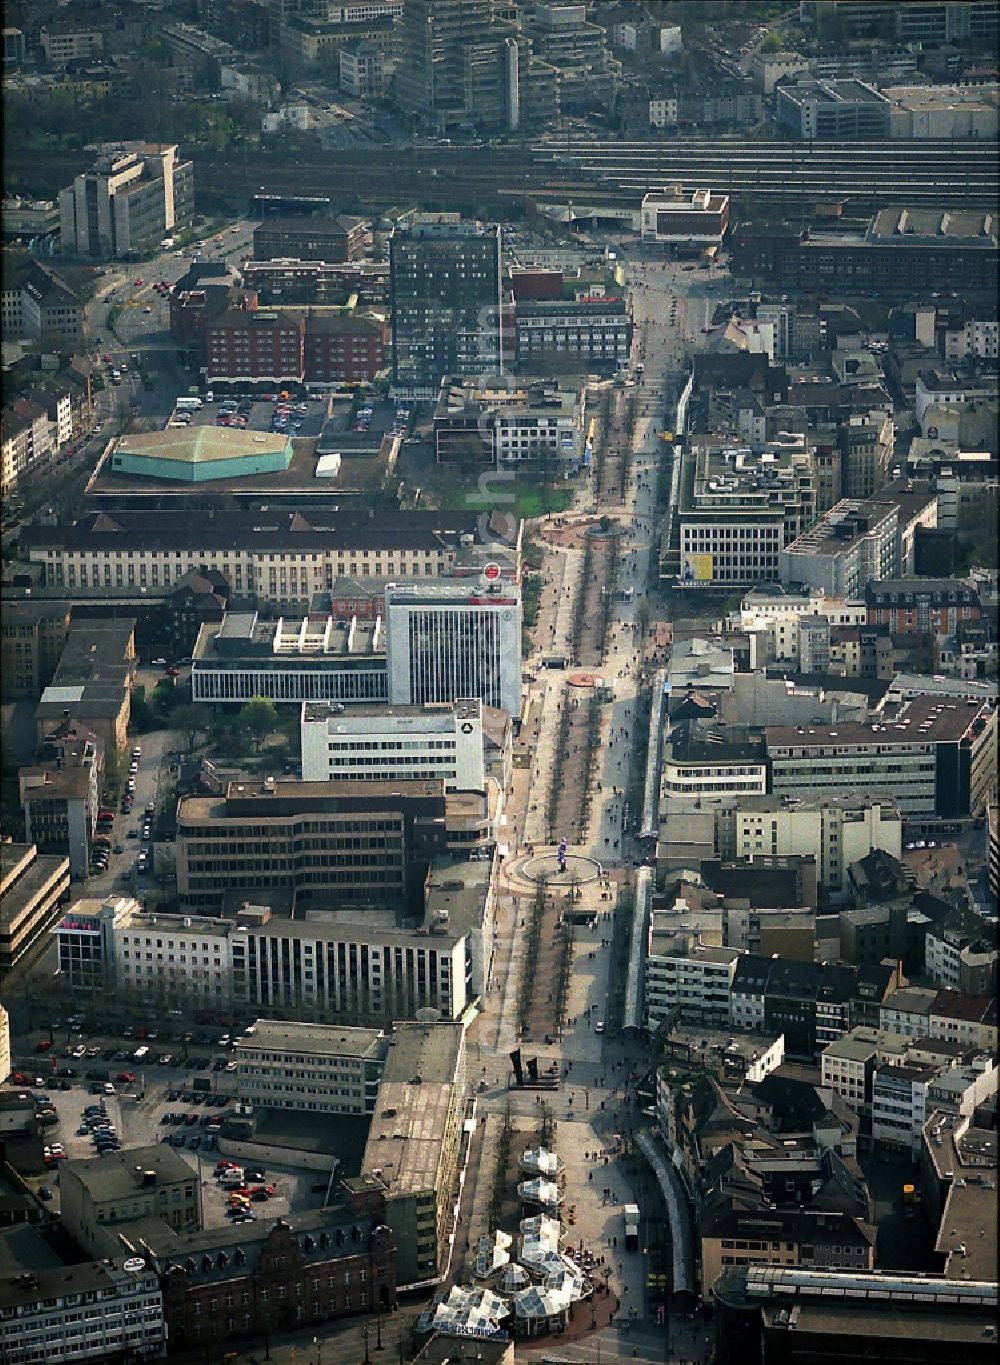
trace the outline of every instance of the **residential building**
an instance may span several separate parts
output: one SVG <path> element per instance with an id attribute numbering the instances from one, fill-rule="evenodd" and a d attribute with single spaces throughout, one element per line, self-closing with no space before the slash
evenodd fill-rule
<path id="1" fill-rule="evenodd" d="M 386 68 L 385 53 L 382 46 L 365 40 L 357 40 L 343 44 L 339 50 L 340 89 L 345 93 L 358 100 L 377 100 L 384 96 L 386 88 Z"/>
<path id="2" fill-rule="evenodd" d="M 995 994 L 971 994 L 949 989 L 941 989 L 935 995 L 929 1010 L 927 1031 L 931 1037 L 975 1047 L 982 1050 L 995 1051 L 997 1046 L 997 1007 Z"/>
<path id="3" fill-rule="evenodd" d="M 52 459 L 52 430 L 44 408 L 29 399 L 18 398 L 2 413 L 2 472 L 0 476 L 0 495 L 10 499 L 23 476 Z"/>
<path id="4" fill-rule="evenodd" d="M 781 80 L 774 88 L 778 124 L 794 136 L 807 140 L 866 140 L 887 138 L 890 134 L 890 100 L 870 85 L 856 78 L 827 80 L 798 75 Z"/>
<path id="5" fill-rule="evenodd" d="M 521 710 L 521 654 L 522 612 L 520 590 L 515 582 L 503 582 L 499 575 L 487 578 L 477 587 L 461 580 L 424 584 L 400 584 L 386 588 L 386 650 L 389 702 L 395 704 L 453 703 L 459 698 L 478 698 L 485 706 L 498 707 L 519 718 Z"/>
<path id="6" fill-rule="evenodd" d="M 157 1275 L 140 1259 L 119 1258 L 26 1271 L 4 1279 L 0 1293 L 0 1354 L 5 1360 L 65 1362 L 162 1358 L 166 1352 L 167 1339 L 162 1291 Z"/>
<path id="7" fill-rule="evenodd" d="M 763 52 L 759 50 L 751 58 L 751 71 L 755 84 L 764 96 L 774 96 L 776 83 L 786 77 L 809 71 L 809 60 L 796 51 L 784 50 Z"/>
<path id="8" fill-rule="evenodd" d="M 651 1031 L 665 1019 L 678 1017 L 685 1023 L 724 1027 L 730 1016 L 730 987 L 740 952 L 734 948 L 702 948 L 694 935 L 673 932 L 668 921 L 654 911 L 651 915 L 645 963 L 645 1009 L 646 1027 Z"/>
<path id="9" fill-rule="evenodd" d="M 105 146 L 91 169 L 76 177 L 72 185 L 59 193 L 63 255 L 117 259 L 138 255 L 156 248 L 161 240 L 193 222 L 193 163 L 178 160 L 176 146 L 133 143 Z"/>
<path id="10" fill-rule="evenodd" d="M 779 794 L 738 798 L 717 807 L 716 822 L 719 853 L 723 857 L 742 857 L 811 855 L 816 858 L 818 877 L 830 900 L 841 901 L 847 896 L 849 867 L 878 847 L 898 859 L 902 852 L 902 821 L 899 809 L 860 792 L 854 793 L 841 790 L 821 796 L 788 796 Z"/>
<path id="11" fill-rule="evenodd" d="M 661 190 L 648 192 L 643 198 L 640 213 L 640 234 L 643 242 L 679 251 L 720 246 L 729 226 L 730 196 L 703 189 L 692 190 L 688 194 L 678 187 L 671 192 Z"/>
<path id="12" fill-rule="evenodd" d="M 202 625 L 192 652 L 192 702 L 240 705 L 259 695 L 280 704 L 301 704 L 328 699 L 332 703 L 378 701 L 387 698 L 387 679 L 381 615 L 372 620 L 326 617 L 270 621 L 260 621 L 256 612 L 226 612 L 220 621 Z"/>
<path id="13" fill-rule="evenodd" d="M 681 586 L 753 584 L 777 580 L 782 552 L 812 525 L 815 513 L 814 467 L 808 450 L 801 439 L 754 453 L 749 448 L 725 448 L 695 435 L 680 456 L 680 489 L 674 525 L 679 539 Z"/>
<path id="14" fill-rule="evenodd" d="M 390 285 L 392 312 L 393 386 L 400 393 L 415 398 L 436 398 L 444 376 L 452 374 L 490 374 L 500 369 L 502 350 L 501 292 L 501 240 L 499 227 L 463 219 L 457 214 L 416 214 L 406 225 L 397 225 L 390 238 Z M 428 100 L 427 92 L 421 91 L 421 101 Z"/>
<path id="15" fill-rule="evenodd" d="M 199 1170 L 168 1144 L 155 1143 L 93 1158 L 66 1160 L 60 1167 L 60 1217 L 67 1231 L 86 1249 L 95 1248 L 101 1229 L 145 1216 L 159 1216 L 175 1231 L 196 1230 L 202 1226 L 202 1196 Z"/>
<path id="16" fill-rule="evenodd" d="M 70 887 L 70 867 L 68 857 L 57 854 L 40 854 L 34 844 L 5 842 L 0 845 L 0 977 L 4 977 L 51 925 L 68 896 Z"/>
<path id="17" fill-rule="evenodd" d="M 384 1187 L 385 1217 L 396 1243 L 398 1283 L 413 1286 L 438 1280 L 447 1267 L 453 1235 L 466 1095 L 466 1045 L 463 1025 L 441 1023 L 400 1025 L 390 1036 L 376 1106 L 361 1166 L 362 1176 L 374 1177 Z"/>
<path id="18" fill-rule="evenodd" d="M 46 347 L 56 347 L 68 351 L 76 350 L 84 343 L 84 310 L 82 301 L 61 276 L 47 263 L 34 257 L 13 261 L 5 268 L 2 289 L 3 338 L 13 340 L 22 339 Z"/>
<path id="19" fill-rule="evenodd" d="M 22 547 L 29 561 L 44 566 L 44 584 L 70 588 L 79 586 L 168 588 L 190 571 L 219 571 L 230 584 L 235 598 L 281 611 L 308 611 L 314 595 L 331 590 L 336 580 L 349 577 L 393 580 L 436 578 L 453 570 L 463 550 L 463 537 L 472 537 L 473 548 L 487 544 L 489 554 L 519 556 L 520 525 L 503 537 L 498 523 L 491 519 L 484 527 L 476 513 L 428 512 L 379 513 L 366 519 L 340 509 L 309 507 L 305 510 L 273 508 L 267 512 L 238 510 L 215 516 L 192 511 L 120 511 L 91 514 L 69 525 L 24 528 Z"/>
<path id="20" fill-rule="evenodd" d="M 36 846 L 39 852 L 68 858 L 70 875 L 75 881 L 88 875 L 91 843 L 99 808 L 100 776 L 103 768 L 104 746 L 97 736 L 72 721 L 67 715 L 63 723 L 45 737 L 34 764 L 18 769 L 19 798 L 24 814 L 27 844 Z"/>
<path id="21" fill-rule="evenodd" d="M 972 582 L 953 579 L 919 579 L 872 580 L 864 588 L 868 624 L 887 625 L 893 634 L 910 634 L 946 636 L 955 634 L 961 623 L 981 620 L 982 608 L 979 593 Z"/>
<path id="22" fill-rule="evenodd" d="M 886 1033 L 869 1027 L 859 1026 L 825 1046 L 820 1057 L 821 1085 L 834 1091 L 858 1114 L 871 1115 L 873 1084 L 877 1067 L 881 1065 L 900 1065 L 907 1056 L 908 1040 L 901 1035 Z"/>
<path id="23" fill-rule="evenodd" d="M 256 260 L 269 260 L 275 258 L 294 258 L 298 260 L 341 263 L 355 260 L 364 255 L 370 226 L 365 219 L 346 215 L 326 216 L 315 215 L 307 217 L 285 217 L 267 218 L 254 228 L 253 255 Z"/>
<path id="24" fill-rule="evenodd" d="M 70 629 L 70 610 L 67 602 L 49 602 L 27 599 L 19 601 L 4 601 L 0 626 L 0 683 L 5 701 L 36 700 L 52 680 Z"/>
<path id="25" fill-rule="evenodd" d="M 987 995 L 995 989 L 998 959 L 996 926 L 969 910 L 955 908 L 927 929 L 925 945 L 925 972 L 931 982 L 943 989 L 955 990 L 970 995 Z"/>
<path id="26" fill-rule="evenodd" d="M 585 448 L 584 400 L 578 386 L 513 380 L 502 374 L 475 380 L 444 379 L 432 422 L 437 463 L 493 463 L 508 466 L 529 461 L 543 469 L 566 463 L 583 464 Z"/>
<path id="27" fill-rule="evenodd" d="M 589 298 L 572 301 L 553 300 L 517 301 L 515 309 L 518 363 L 550 374 L 571 366 L 590 372 L 611 373 L 627 365 L 631 353 L 632 323 L 625 299 L 612 297 Z"/>
<path id="28" fill-rule="evenodd" d="M 649 123 L 652 128 L 675 127 L 678 119 L 678 101 L 676 95 L 649 99 L 648 104 Z"/>
<path id="29" fill-rule="evenodd" d="M 371 781 L 375 780 L 418 779 L 443 781 L 446 789 L 483 790 L 486 779 L 482 703 L 477 699 L 436 706 L 366 706 L 303 702 L 300 729 L 303 780 L 310 782 L 334 781 L 344 778 Z"/>
<path id="30" fill-rule="evenodd" d="M 345 305 L 355 293 L 361 306 L 381 305 L 389 302 L 389 262 L 361 260 L 341 263 L 284 259 L 248 261 L 243 264 L 242 276 L 245 289 L 256 294 L 264 305 Z"/>
<path id="31" fill-rule="evenodd" d="M 939 702 L 930 697 L 918 697 L 894 707 L 886 707 L 870 724 L 852 721 L 793 727 L 768 726 L 765 730 L 772 789 L 777 796 L 814 796 L 825 791 L 861 791 L 894 804 L 905 817 L 918 814 L 929 818 L 954 819 L 983 812 L 993 779 L 997 713 L 986 703 Z"/>
<path id="32" fill-rule="evenodd" d="M 232 1053 L 237 1066 L 237 1088 L 242 1103 L 262 1107 L 321 1113 L 373 1115 L 387 1049 L 387 1038 L 381 1030 L 341 1027 L 260 1019 L 252 1026 L 253 1031 L 237 1039 Z"/>
<path id="33" fill-rule="evenodd" d="M 827 1270 L 870 1272 L 874 1267 L 874 1230 L 865 1226 L 860 1219 L 841 1212 L 802 1209 L 744 1210 L 733 1200 L 729 1200 L 704 1213 L 699 1221 L 702 1293 L 707 1294 L 725 1269 L 730 1266 L 803 1267 L 810 1271 Z"/>
<path id="34" fill-rule="evenodd" d="M 930 1031 L 930 1012 L 938 993 L 925 987 L 908 986 L 894 991 L 880 1007 L 878 1027 L 881 1033 L 897 1035 L 912 1039 L 927 1036 Z"/>
<path id="35" fill-rule="evenodd" d="M 892 1150 L 916 1157 L 920 1149 L 920 1136 L 927 1114 L 927 1090 L 937 1074 L 937 1068 L 931 1064 L 882 1064 L 876 1067 L 872 1084 L 872 1139 L 877 1148 Z"/>

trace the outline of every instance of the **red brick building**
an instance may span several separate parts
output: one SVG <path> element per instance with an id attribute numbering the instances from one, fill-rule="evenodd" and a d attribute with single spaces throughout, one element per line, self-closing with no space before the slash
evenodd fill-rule
<path id="1" fill-rule="evenodd" d="M 304 376 L 307 382 L 324 383 L 348 383 L 371 382 L 385 366 L 385 325 L 372 316 L 343 313 L 309 313 L 306 317 L 304 347 Z"/>
<path id="2" fill-rule="evenodd" d="M 302 313 L 235 306 L 230 308 L 206 325 L 203 335 L 203 364 L 206 384 L 240 379 L 265 381 L 277 385 L 302 382 L 304 371 L 305 320 Z"/>
<path id="3" fill-rule="evenodd" d="M 394 1244 L 390 1228 L 370 1217 L 356 1216 L 344 1208 L 331 1208 L 276 1221 L 267 1231 L 258 1223 L 192 1234 L 174 1248 L 160 1247 L 158 1238 L 144 1250 L 153 1257 L 161 1279 L 171 1353 L 210 1348 L 242 1338 L 266 1339 L 268 1334 L 324 1323 L 358 1313 L 391 1310 L 396 1301 Z"/>
<path id="4" fill-rule="evenodd" d="M 887 625 L 892 634 L 909 634 L 949 636 L 954 634 L 960 622 L 978 621 L 982 614 L 980 596 L 971 584 L 959 579 L 909 579 L 905 580 L 873 580 L 866 586 L 865 595 L 867 620 L 870 625 Z"/>

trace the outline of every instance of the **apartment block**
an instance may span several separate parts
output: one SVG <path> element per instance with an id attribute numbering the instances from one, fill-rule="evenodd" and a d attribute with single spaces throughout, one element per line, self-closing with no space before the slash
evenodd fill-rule
<path id="1" fill-rule="evenodd" d="M 740 952 L 733 948 L 702 948 L 691 935 L 673 932 L 653 911 L 651 918 L 645 964 L 645 1014 L 648 1028 L 652 1030 L 679 1009 L 681 1022 L 694 1024 L 701 1023 L 711 1027 L 725 1027 L 730 1015 L 730 988 Z"/>
<path id="2" fill-rule="evenodd" d="M 204 372 L 206 384 L 212 385 L 231 380 L 263 381 L 277 388 L 300 383 L 304 373 L 305 321 L 301 314 L 289 310 L 277 311 L 255 308 L 231 307 L 205 327 L 203 337 Z"/>
<path id="3" fill-rule="evenodd" d="M 40 854 L 34 844 L 6 842 L 0 845 L 0 977 L 5 976 L 54 921 L 70 891 L 70 866 L 68 857 L 60 854 Z"/>
<path id="4" fill-rule="evenodd" d="M 972 583 L 960 579 L 916 579 L 872 580 L 864 588 L 868 624 L 886 625 L 893 634 L 910 634 L 944 636 L 954 635 L 962 622 L 974 622 L 981 619 L 982 609 L 979 592 Z"/>
<path id="5" fill-rule="evenodd" d="M 680 491 L 675 521 L 679 538 L 681 585 L 696 588 L 701 584 L 749 585 L 778 579 L 781 555 L 813 522 L 815 511 L 814 467 L 808 450 L 801 440 L 757 452 L 744 448 L 727 448 L 710 444 L 708 438 L 694 436 L 681 456 Z"/>
<path id="6" fill-rule="evenodd" d="M 241 1102 L 254 1106 L 310 1112 L 364 1115 L 373 1114 L 388 1045 L 383 1031 L 260 1019 L 253 1025 L 253 1032 L 237 1039 L 233 1054 L 237 1067 L 237 1086 Z"/>
<path id="7" fill-rule="evenodd" d="M 44 408 L 29 399 L 17 398 L 2 414 L 2 472 L 0 476 L 0 493 L 8 499 L 14 493 L 20 480 L 30 471 L 51 460 L 53 451 L 51 426 Z"/>
<path id="8" fill-rule="evenodd" d="M 969 910 L 955 908 L 927 929 L 925 940 L 925 971 L 931 982 L 943 989 L 955 990 L 970 995 L 989 995 L 996 987 L 998 958 L 996 925 Z"/>
<path id="9" fill-rule="evenodd" d="M 791 727 L 767 726 L 765 732 L 774 795 L 813 798 L 824 792 L 859 791 L 895 806 L 903 816 L 919 815 L 946 820 L 982 813 L 991 787 L 996 739 L 996 713 L 986 702 L 940 702 L 931 697 L 919 697 L 884 709 L 869 724 L 852 721 Z"/>
<path id="10" fill-rule="evenodd" d="M 344 778 L 366 781 L 408 779 L 443 781 L 446 789 L 482 790 L 486 779 L 482 703 L 478 699 L 458 701 L 448 706 L 347 707 L 334 703 L 303 703 L 300 727 L 303 780 L 310 782 L 334 781 Z"/>
<path id="11" fill-rule="evenodd" d="M 129 143 L 105 146 L 91 169 L 76 177 L 72 185 L 59 193 L 62 253 L 73 256 L 112 259 L 127 258 L 155 249 L 163 238 L 193 221 L 193 164 L 178 160 L 177 146 Z"/>
<path id="12" fill-rule="evenodd" d="M 857 1113 L 871 1115 L 873 1082 L 878 1065 L 899 1065 L 907 1055 L 908 1041 L 904 1036 L 862 1026 L 858 1026 L 826 1046 L 820 1056 L 821 1084 L 826 1088 L 832 1089 Z"/>

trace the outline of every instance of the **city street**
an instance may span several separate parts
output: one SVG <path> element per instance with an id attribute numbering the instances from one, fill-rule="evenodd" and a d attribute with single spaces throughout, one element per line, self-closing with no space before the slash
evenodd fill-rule
<path id="1" fill-rule="evenodd" d="M 476 1098 L 490 1134 L 506 1108 L 523 1123 L 538 1119 L 540 1102 L 550 1101 L 556 1122 L 555 1145 L 568 1170 L 566 1199 L 575 1209 L 572 1237 L 595 1252 L 606 1250 L 609 1290 L 618 1305 L 614 1325 L 562 1346 L 556 1339 L 547 1344 L 553 1361 L 703 1360 L 709 1343 L 701 1324 L 692 1329 L 679 1314 L 669 1323 L 672 1339 L 667 1357 L 664 1329 L 656 1325 L 646 1297 L 647 1256 L 623 1251 L 621 1205 L 637 1198 L 622 1158 L 623 1137 L 638 1116 L 628 1082 L 644 1068 L 644 1050 L 604 1030 L 619 876 L 635 862 L 629 830 L 639 812 L 629 813 L 625 799 L 632 762 L 642 762 L 631 741 L 640 703 L 639 678 L 642 651 L 639 609 L 655 595 L 657 585 L 649 580 L 659 469 L 668 451 L 658 432 L 673 424 L 673 414 L 664 412 L 665 394 L 678 391 L 691 340 L 690 326 L 707 326 L 725 279 L 700 277 L 674 264 L 639 262 L 632 269 L 635 342 L 631 368 L 642 366 L 631 472 L 623 508 L 597 508 L 615 518 L 621 544 L 617 581 L 604 585 L 614 601 L 600 676 L 614 698 L 603 710 L 602 741 L 587 829 L 568 851 L 601 863 L 607 877 L 580 889 L 594 909 L 594 926 L 576 930 L 564 1027 L 556 1038 L 520 1043 L 514 1011 L 519 975 L 530 970 L 519 934 L 527 891 L 504 898 L 499 916 L 496 978 L 501 985 L 470 1032 L 470 1075 L 483 1074 L 488 1088 Z M 565 548 L 548 555 L 543 572 L 545 587 L 526 674 L 534 678 L 527 731 L 534 756 L 519 839 L 516 814 L 509 860 L 517 870 L 523 850 L 547 843 L 548 789 L 556 764 L 561 707 L 572 704 L 572 666 L 565 672 L 543 668 L 544 656 L 572 652 L 571 633 L 577 594 L 581 591 L 582 549 Z M 555 1064 L 563 1076 L 558 1095 L 508 1091 L 509 1051 L 518 1046 L 537 1056 L 540 1071 Z M 483 1204 L 488 1197 L 491 1138 L 486 1137 L 475 1181 L 469 1232 L 472 1243 L 485 1228 Z M 595 492 L 586 484 L 577 490 L 574 507 L 559 515 L 561 524 L 585 516 Z"/>

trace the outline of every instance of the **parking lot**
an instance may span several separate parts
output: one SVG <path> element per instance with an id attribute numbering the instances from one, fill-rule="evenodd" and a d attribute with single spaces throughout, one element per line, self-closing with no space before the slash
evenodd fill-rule
<path id="1" fill-rule="evenodd" d="M 200 409 L 175 410 L 170 419 L 171 424 L 180 424 L 194 429 L 198 427 L 223 427 L 238 430 L 276 432 L 296 438 L 317 438 L 325 420 L 327 405 L 325 401 L 301 399 L 290 395 L 286 403 L 277 395 L 270 401 L 255 401 L 231 398 L 222 394 L 214 394 L 212 402 L 205 401 Z"/>

